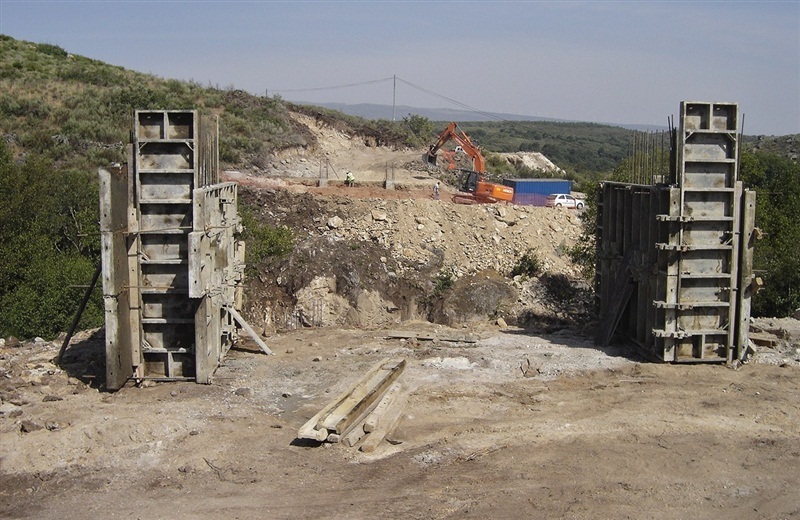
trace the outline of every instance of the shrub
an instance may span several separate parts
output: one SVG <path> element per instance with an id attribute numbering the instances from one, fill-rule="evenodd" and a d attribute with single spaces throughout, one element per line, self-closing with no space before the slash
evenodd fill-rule
<path id="1" fill-rule="evenodd" d="M 75 286 L 88 283 L 99 261 L 99 234 L 97 230 L 97 186 L 88 173 L 74 170 L 60 171 L 40 156 L 29 156 L 23 163 L 15 164 L 4 144 L 0 142 L 0 217 L 0 297 L 0 336 L 12 334 L 21 337 L 43 336 L 52 337 L 68 328 L 84 290 Z M 87 328 L 99 326 L 103 320 L 102 291 L 96 290 L 81 320 L 81 326 Z"/>
<path id="2" fill-rule="evenodd" d="M 574 289 L 570 280 L 565 274 L 547 274 L 541 278 L 547 295 L 552 301 L 563 303 L 570 303 L 576 296 L 576 289 Z"/>
<path id="3" fill-rule="evenodd" d="M 36 49 L 38 52 L 52 56 L 61 57 L 67 57 L 68 53 L 62 48 L 56 45 L 44 43 L 40 44 L 37 44 Z"/>
<path id="4" fill-rule="evenodd" d="M 442 269 L 437 275 L 434 280 L 433 296 L 438 296 L 449 289 L 453 286 L 455 282 L 455 278 L 452 269 Z"/>
<path id="5" fill-rule="evenodd" d="M 531 249 L 520 257 L 519 261 L 517 263 L 513 268 L 510 275 L 513 277 L 520 275 L 521 276 L 532 277 L 540 275 L 543 271 L 543 266 L 535 249 Z"/>
<path id="6" fill-rule="evenodd" d="M 245 207 L 241 211 L 244 228 L 242 236 L 246 243 L 246 261 L 248 265 L 254 266 L 271 257 L 282 257 L 290 253 L 294 247 L 294 237 L 292 231 L 287 227 L 274 227 L 259 222 L 251 210 Z"/>

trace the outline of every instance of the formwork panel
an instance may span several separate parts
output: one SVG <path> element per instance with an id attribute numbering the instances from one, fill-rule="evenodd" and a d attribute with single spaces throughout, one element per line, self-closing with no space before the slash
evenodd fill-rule
<path id="1" fill-rule="evenodd" d="M 710 105 L 706 103 L 686 103 L 683 113 L 683 124 L 685 129 L 689 130 L 702 129 L 706 129 L 710 127 L 711 115 Z"/>
<path id="2" fill-rule="evenodd" d="M 175 351 L 193 349 L 193 335 L 194 327 L 193 323 L 149 323 L 145 322 L 143 329 L 143 333 L 146 344 L 144 351 L 145 355 L 155 350 Z"/>
<path id="3" fill-rule="evenodd" d="M 712 114 L 710 126 L 711 130 L 735 132 L 738 131 L 738 105 L 734 103 L 714 103 L 712 106 Z"/>
<path id="4" fill-rule="evenodd" d="M 171 204 L 152 204 L 142 205 L 139 212 L 140 214 L 139 226 L 142 233 L 153 232 L 160 232 L 165 233 L 176 232 L 180 233 L 183 230 L 188 233 L 191 228 L 192 218 L 190 210 L 192 206 L 188 203 L 183 205 Z"/>
<path id="5" fill-rule="evenodd" d="M 722 161 L 733 158 L 735 153 L 735 142 L 726 134 L 711 134 L 695 133 L 686 137 L 684 157 L 687 162 L 702 161 L 702 162 L 713 161 Z"/>
<path id="6" fill-rule="evenodd" d="M 712 188 L 724 188 L 730 186 L 735 178 L 735 165 L 730 163 L 694 162 L 686 165 L 684 173 L 684 177 L 689 186 L 700 186 Z"/>
<path id="7" fill-rule="evenodd" d="M 166 112 L 168 127 L 167 125 L 166 139 L 182 139 L 193 140 L 195 136 L 194 133 L 194 126 L 195 114 L 192 112 Z"/>
<path id="8" fill-rule="evenodd" d="M 176 234 L 145 234 L 140 237 L 141 242 L 140 247 L 143 260 L 155 260 L 174 261 L 185 260 L 188 256 L 188 243 L 182 235 Z"/>
<path id="9" fill-rule="evenodd" d="M 689 251 L 686 258 L 691 258 L 699 250 L 709 249 L 710 250 L 727 250 L 730 246 L 731 235 L 729 230 L 720 229 L 719 222 L 694 222 L 692 223 L 687 223 L 683 232 L 681 244 L 686 246 Z M 731 256 L 727 252 L 726 256 Z"/>
<path id="10" fill-rule="evenodd" d="M 729 306 L 730 291 L 726 280 L 721 283 L 716 279 L 702 278 L 682 278 L 678 292 L 678 300 L 676 304 L 677 308 L 684 310 L 693 308 L 699 304 L 712 305 L 710 304 Z"/>
<path id="11" fill-rule="evenodd" d="M 142 201 L 155 203 L 162 202 L 166 202 L 191 203 L 193 172 L 188 172 L 154 173 L 142 172 L 140 176 L 140 193 Z"/>
<path id="12" fill-rule="evenodd" d="M 171 171 L 190 170 L 194 168 L 194 151 L 188 143 L 184 142 L 146 142 L 139 145 L 139 169 L 142 171 L 152 170 L 165 171 Z"/>
<path id="13" fill-rule="evenodd" d="M 725 328 L 727 316 L 723 314 L 719 308 L 713 308 L 695 307 L 693 308 L 684 310 L 680 315 L 677 325 L 679 330 L 692 331 L 719 331 L 718 334 L 722 335 L 726 334 Z M 722 309 L 724 310 L 726 315 L 726 309 Z"/>
<path id="14" fill-rule="evenodd" d="M 733 215 L 733 202 L 731 201 L 732 189 L 723 191 L 686 191 L 684 194 L 683 216 L 695 219 L 728 217 Z"/>
<path id="15" fill-rule="evenodd" d="M 140 112 L 136 114 L 136 119 L 135 123 L 137 140 L 156 139 L 161 139 L 165 138 L 164 127 L 165 129 L 165 121 L 162 113 L 158 112 Z"/>
<path id="16" fill-rule="evenodd" d="M 196 302 L 189 298 L 176 298 L 170 294 L 146 293 L 142 295 L 142 315 L 144 320 L 161 319 L 168 319 L 174 321 L 183 321 L 192 322 L 194 317 Z"/>
<path id="17" fill-rule="evenodd" d="M 185 289 L 188 296 L 188 272 L 185 265 L 181 264 L 143 264 L 141 266 L 142 279 L 141 282 L 144 289 L 175 290 Z"/>
<path id="18" fill-rule="evenodd" d="M 168 380 L 185 379 L 192 379 L 184 374 L 193 374 L 195 365 L 193 354 L 177 352 L 173 353 L 169 352 L 151 352 L 147 356 L 143 379 L 164 379 Z"/>
<path id="19" fill-rule="evenodd" d="M 598 206 L 598 288 L 602 331 L 613 330 L 638 344 L 644 352 L 664 361 L 723 361 L 742 356 L 741 344 L 749 314 L 754 197 L 738 182 L 738 105 L 729 103 L 683 102 L 681 106 L 681 122 L 673 158 L 677 184 L 650 186 L 603 182 L 598 191 L 602 204 Z M 621 304 L 614 295 L 635 295 Z"/>
<path id="20" fill-rule="evenodd" d="M 730 256 L 727 251 L 721 250 L 707 249 L 699 251 L 692 251 L 691 254 L 684 254 L 681 260 L 681 268 L 685 275 L 700 276 L 721 275 L 730 276 Z"/>

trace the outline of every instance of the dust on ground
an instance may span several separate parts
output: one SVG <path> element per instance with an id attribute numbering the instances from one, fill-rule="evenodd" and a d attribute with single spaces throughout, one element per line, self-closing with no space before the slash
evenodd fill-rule
<path id="1" fill-rule="evenodd" d="M 84 518 L 91 515 L 149 518 L 201 517 L 212 518 L 508 518 L 545 517 L 594 518 L 793 518 L 800 514 L 800 367 L 800 355 L 787 347 L 781 364 L 759 364 L 759 357 L 735 370 L 721 365 L 666 365 L 643 362 L 622 345 L 599 349 L 581 332 L 569 329 L 538 336 L 517 328 L 476 328 L 477 343 L 389 339 L 383 331 L 310 328 L 275 335 L 267 340 L 275 356 L 266 356 L 246 342 L 227 356 L 212 385 L 153 383 L 108 394 L 95 388 L 102 377 L 103 333 L 82 333 L 67 352 L 63 371 L 51 363 L 57 343 L 24 344 L 1 349 L 3 414 L 0 423 L 2 454 L 0 504 L 4 516 L 15 518 Z M 381 358 L 402 356 L 409 364 L 398 380 L 410 397 L 399 425 L 376 451 L 368 455 L 340 444 L 317 444 L 296 440 L 298 428 Z M 462 331 L 424 322 L 408 322 L 404 330 L 446 333 Z"/>
<path id="2" fill-rule="evenodd" d="M 554 282 L 576 284 L 576 273 L 563 254 L 563 237 L 578 237 L 577 214 L 511 206 L 460 206 L 430 199 L 431 174 L 401 167 L 397 191 L 387 192 L 379 185 L 386 160 L 400 163 L 415 152 L 351 146 L 349 139 L 326 151 L 337 172 L 352 167 L 366 184 L 350 189 L 335 185 L 322 190 L 303 180 L 309 156 L 275 158 L 289 176 L 228 173 L 242 185 L 242 196 L 267 223 L 292 226 L 299 238 L 298 255 L 256 271 L 248 281 L 247 314 L 275 354 L 268 357 L 246 339 L 229 352 L 210 385 L 150 382 L 111 393 L 103 391 L 104 340 L 102 330 L 77 333 L 59 368 L 52 363 L 61 342 L 5 340 L 0 347 L 0 515 L 12 518 L 85 518 L 89 516 L 153 518 L 424 518 L 800 518 L 800 327 L 794 319 L 753 320 L 755 328 L 776 338 L 771 347 L 758 347 L 749 363 L 732 368 L 721 365 L 669 365 L 650 363 L 625 344 L 595 347 L 586 301 L 562 296 L 580 285 L 550 287 Z M 317 444 L 295 439 L 300 426 L 381 359 L 400 356 L 409 362 L 399 381 L 409 398 L 399 425 L 372 455 L 338 444 Z M 504 246 L 519 253 L 529 246 L 538 251 L 552 276 L 508 278 Z M 469 299 L 471 285 L 479 282 L 498 289 L 492 317 L 457 304 Z M 444 268 L 454 269 L 454 298 L 431 305 L 432 279 Z M 477 343 L 391 339 L 388 329 L 458 337 L 466 331 L 477 337 Z M 280 307 L 298 316 L 292 331 L 278 317 Z M 302 323 L 311 318 L 317 301 L 327 304 L 320 323 Z"/>

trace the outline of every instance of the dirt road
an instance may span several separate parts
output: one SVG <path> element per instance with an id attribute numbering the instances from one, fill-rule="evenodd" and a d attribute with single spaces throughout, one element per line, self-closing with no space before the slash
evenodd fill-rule
<path id="1" fill-rule="evenodd" d="M 13 414 L 7 405 L 0 423 L 0 515 L 11 518 L 277 518 L 722 518 L 798 518 L 800 510 L 800 368 L 751 363 L 736 370 L 722 366 L 677 366 L 643 363 L 620 347 L 599 350 L 577 330 L 536 337 L 518 329 L 484 328 L 477 344 L 386 339 L 380 331 L 306 329 L 269 338 L 275 356 L 268 357 L 253 349 L 232 351 L 211 386 L 167 382 L 108 394 L 84 387 L 102 355 L 102 338 L 80 339 L 68 352 L 66 374 L 47 361 L 57 352 L 56 344 L 30 345 L 1 351 L 4 401 L 18 403 Z M 295 439 L 299 426 L 379 359 L 402 356 L 410 363 L 399 379 L 410 398 L 398 428 L 370 456 L 340 444 L 315 445 Z M 448 330 L 430 324 L 412 323 L 409 330 Z"/>

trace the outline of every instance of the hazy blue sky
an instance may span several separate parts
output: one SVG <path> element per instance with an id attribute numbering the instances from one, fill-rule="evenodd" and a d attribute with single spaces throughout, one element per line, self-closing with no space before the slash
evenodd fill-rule
<path id="1" fill-rule="evenodd" d="M 0 0 L 0 32 L 18 39 L 59 45 L 67 51 L 158 76 L 242 89 L 255 93 L 280 93 L 285 99 L 320 102 L 392 104 L 392 80 L 345 88 L 297 91 L 372 81 L 394 77 L 483 111 L 512 113 L 582 121 L 665 125 L 669 115 L 677 114 L 681 100 L 738 102 L 745 117 L 745 134 L 800 134 L 800 1 L 561 1 L 204 1 L 70 1 Z M 400 105 L 459 108 L 441 98 L 398 81 L 395 101 Z"/>

